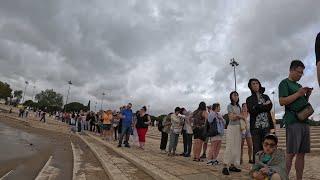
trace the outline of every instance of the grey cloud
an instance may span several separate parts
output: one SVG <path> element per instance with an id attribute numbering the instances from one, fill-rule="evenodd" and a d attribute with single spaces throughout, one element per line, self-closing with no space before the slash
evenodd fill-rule
<path id="1" fill-rule="evenodd" d="M 220 101 L 224 110 L 229 101 L 229 92 L 233 90 L 233 73 L 228 60 L 234 56 L 240 63 L 237 72 L 240 92 L 242 101 L 249 93 L 246 83 L 250 77 L 258 77 L 269 90 L 274 89 L 280 80 L 286 76 L 289 62 L 294 58 L 304 59 L 309 55 L 317 29 L 320 15 L 315 1 L 269 1 L 265 2 L 249 1 L 244 2 L 232 1 L 194 1 L 190 2 L 180 1 L 129 1 L 105 0 L 84 1 L 50 0 L 46 1 L 36 0 L 7 0 L 0 2 L 0 80 L 11 82 L 15 89 L 23 89 L 25 79 L 35 84 L 38 89 L 52 88 L 65 95 L 68 80 L 73 80 L 71 100 L 86 103 L 90 100 L 100 105 L 102 92 L 111 92 L 104 100 L 105 108 L 115 108 L 131 100 L 137 108 L 143 105 L 150 105 L 152 113 L 168 113 L 177 105 L 186 107 L 191 110 L 195 109 L 200 101 L 204 100 L 209 104 Z M 312 80 L 312 75 L 304 78 L 303 83 Z"/>

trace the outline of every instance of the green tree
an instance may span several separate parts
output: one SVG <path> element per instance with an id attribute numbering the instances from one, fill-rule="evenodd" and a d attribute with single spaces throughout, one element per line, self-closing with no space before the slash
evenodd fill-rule
<path id="1" fill-rule="evenodd" d="M 52 89 L 48 89 L 44 91 L 42 91 L 38 94 L 36 94 L 35 98 L 38 102 L 38 105 L 40 109 L 44 109 L 47 108 L 47 110 L 51 112 L 52 111 L 60 110 L 63 104 L 63 96 L 60 94 L 56 92 Z"/>
<path id="2" fill-rule="evenodd" d="M 36 103 L 31 100 L 28 100 L 23 103 L 24 106 L 35 107 L 36 105 Z"/>
<path id="3" fill-rule="evenodd" d="M 14 97 L 15 97 L 20 100 L 21 98 L 22 100 L 23 91 L 21 90 L 15 90 L 14 93 Z"/>
<path id="4" fill-rule="evenodd" d="M 64 107 L 64 110 L 68 112 L 77 112 L 82 111 L 80 110 L 86 111 L 88 110 L 87 106 L 83 105 L 82 103 L 76 102 L 72 102 L 68 104 L 67 103 Z"/>
<path id="5" fill-rule="evenodd" d="M 12 88 L 11 90 L 10 85 L 4 82 L 1 82 L 0 80 L 0 99 L 7 99 L 7 97 L 11 97 L 11 96 Z"/>

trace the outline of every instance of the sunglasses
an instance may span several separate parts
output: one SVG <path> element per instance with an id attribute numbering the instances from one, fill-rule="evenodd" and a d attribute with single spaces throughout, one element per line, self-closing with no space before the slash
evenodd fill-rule
<path id="1" fill-rule="evenodd" d="M 275 148 L 276 144 L 272 143 L 263 142 L 265 143 L 262 144 L 266 147 L 269 146 L 271 148 Z"/>

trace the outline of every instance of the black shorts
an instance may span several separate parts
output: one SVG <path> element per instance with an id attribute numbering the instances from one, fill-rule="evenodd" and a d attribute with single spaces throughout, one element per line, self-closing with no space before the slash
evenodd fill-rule
<path id="1" fill-rule="evenodd" d="M 196 127 L 193 131 L 194 139 L 199 139 L 203 141 L 207 140 L 206 139 L 206 137 L 204 135 L 204 127 Z"/>
<path id="2" fill-rule="evenodd" d="M 106 131 L 111 130 L 112 125 L 110 124 L 102 124 L 101 127 L 103 130 L 108 130 Z"/>

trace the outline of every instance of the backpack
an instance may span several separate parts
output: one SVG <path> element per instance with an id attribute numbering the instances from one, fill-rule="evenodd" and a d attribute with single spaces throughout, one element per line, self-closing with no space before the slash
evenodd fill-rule
<path id="1" fill-rule="evenodd" d="M 163 119 L 158 121 L 158 126 L 157 124 L 158 127 L 158 129 L 161 133 L 164 127 L 163 124 L 164 119 L 163 121 Z"/>
<path id="2" fill-rule="evenodd" d="M 218 135 L 219 134 L 217 124 L 217 120 L 215 117 L 212 122 L 208 123 L 210 122 L 206 121 L 206 126 L 205 130 L 206 128 L 206 133 L 207 137 L 213 137 Z"/>
<path id="3" fill-rule="evenodd" d="M 161 127 L 162 125 L 163 127 L 161 132 L 168 133 L 170 132 L 171 124 L 170 126 L 171 122 L 171 115 L 166 115 L 168 116 L 164 117 L 161 123 Z M 166 127 L 165 125 L 166 123 Z"/>

